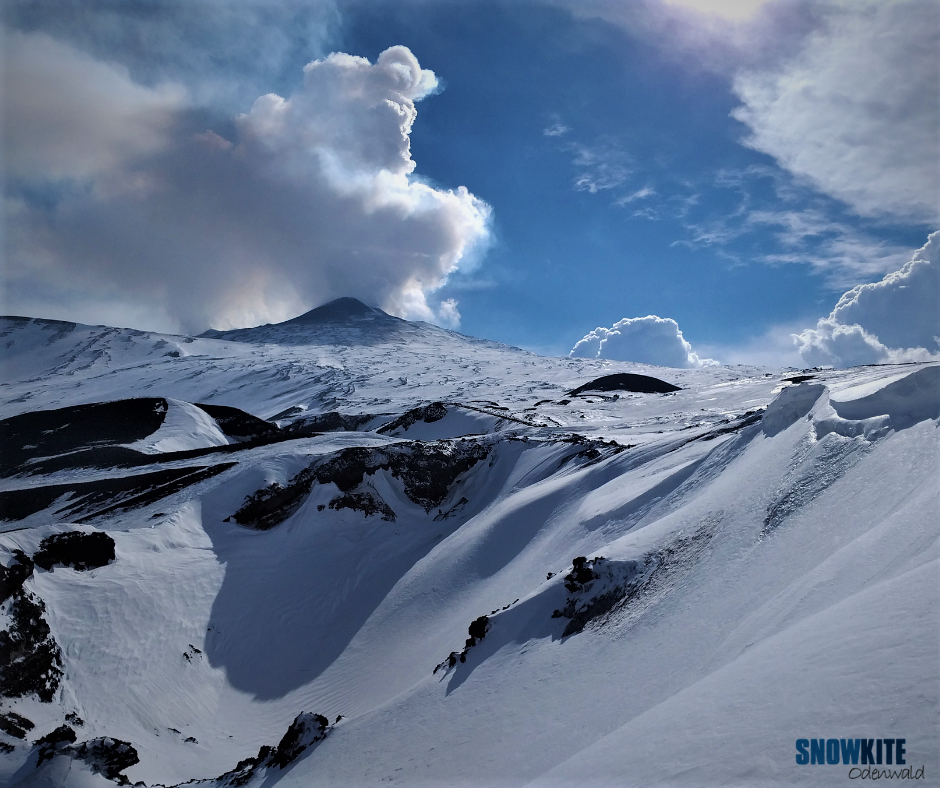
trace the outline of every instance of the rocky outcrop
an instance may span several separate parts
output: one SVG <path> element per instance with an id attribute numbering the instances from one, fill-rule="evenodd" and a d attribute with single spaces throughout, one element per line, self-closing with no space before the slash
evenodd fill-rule
<path id="1" fill-rule="evenodd" d="M 52 703 L 62 675 L 61 652 L 44 617 L 45 605 L 39 597 L 21 588 L 10 596 L 0 609 L 11 622 L 8 630 L 0 631 L 0 696 L 14 698 L 34 694 L 43 702 Z"/>
<path id="2" fill-rule="evenodd" d="M 186 784 L 208 786 L 215 788 L 235 788 L 246 784 L 264 771 L 274 769 L 283 770 L 314 745 L 326 738 L 332 729 L 328 719 L 322 715 L 303 711 L 293 721 L 276 747 L 262 746 L 256 757 L 250 757 L 239 762 L 234 769 L 208 781 L 195 781 Z"/>
<path id="3" fill-rule="evenodd" d="M 290 517 L 302 504 L 315 484 L 333 484 L 346 496 L 368 494 L 373 500 L 376 512 L 389 515 L 375 499 L 374 490 L 365 489 L 366 479 L 379 471 L 385 471 L 403 483 L 405 495 L 428 512 L 442 504 L 458 477 L 488 455 L 492 446 L 487 442 L 466 440 L 407 442 L 378 448 L 352 447 L 315 462 L 295 476 L 286 486 L 274 483 L 247 497 L 245 503 L 233 516 L 237 523 L 261 530 L 272 528 Z M 364 498 L 342 497 L 331 502 L 331 508 L 342 508 L 355 503 L 357 508 L 368 503 Z"/>
<path id="4" fill-rule="evenodd" d="M 458 662 L 462 663 L 466 662 L 467 652 L 479 642 L 483 640 L 490 629 L 491 625 L 490 618 L 486 615 L 482 615 L 470 623 L 468 630 L 469 637 L 466 639 L 464 648 L 459 652 L 452 652 L 440 663 L 434 668 L 433 673 L 435 674 L 440 670 L 446 670 L 454 668 Z"/>
<path id="5" fill-rule="evenodd" d="M 0 730 L 14 738 L 21 739 L 25 739 L 27 732 L 31 730 L 36 726 L 28 719 L 14 712 L 10 711 L 0 715 Z"/>
<path id="6" fill-rule="evenodd" d="M 101 774 L 108 779 L 113 780 L 122 785 L 128 785 L 129 781 L 121 772 L 139 762 L 139 756 L 133 745 L 127 742 L 107 737 L 101 737 L 84 742 L 72 749 L 73 757 L 84 762 L 89 765 L 93 772 Z"/>
<path id="7" fill-rule="evenodd" d="M 34 562 L 21 550 L 13 550 L 13 561 L 9 567 L 0 566 L 0 605 L 11 596 L 20 590 L 27 579 L 33 574 Z"/>
<path id="8" fill-rule="evenodd" d="M 448 414 L 447 406 L 441 402 L 435 402 L 426 406 L 418 407 L 408 411 L 398 418 L 380 427 L 377 431 L 382 434 L 391 433 L 397 430 L 406 429 L 418 422 L 433 423 L 442 419 Z"/>
<path id="9" fill-rule="evenodd" d="M 74 531 L 52 535 L 42 540 L 39 551 L 33 555 L 34 564 L 49 571 L 55 566 L 69 566 L 80 572 L 107 565 L 115 559 L 115 544 L 113 538 L 102 532 L 87 533 Z"/>

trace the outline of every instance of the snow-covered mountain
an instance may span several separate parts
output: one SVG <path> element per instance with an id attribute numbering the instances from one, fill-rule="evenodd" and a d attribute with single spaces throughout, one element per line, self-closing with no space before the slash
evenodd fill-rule
<path id="1" fill-rule="evenodd" d="M 797 371 L 738 366 L 677 370 L 599 360 L 550 358 L 395 317 L 343 298 L 284 324 L 188 337 L 26 318 L 2 318 L 0 518 L 0 783 L 14 785 L 198 784 L 215 786 L 832 785 L 848 779 L 848 764 L 800 764 L 796 741 L 903 740 L 905 762 L 936 782 L 940 672 L 938 581 L 940 366 L 931 364 Z"/>

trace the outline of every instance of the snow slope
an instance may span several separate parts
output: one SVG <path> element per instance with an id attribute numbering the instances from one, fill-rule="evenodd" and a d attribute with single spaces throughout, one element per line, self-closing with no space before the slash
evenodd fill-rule
<path id="1" fill-rule="evenodd" d="M 85 572 L 66 565 L 33 569 L 21 591 L 42 600 L 64 673 L 50 703 L 31 695 L 0 698 L 0 715 L 11 710 L 36 724 L 24 741 L 1 732 L 0 781 L 13 785 L 112 785 L 76 754 L 78 743 L 108 736 L 133 744 L 140 761 L 121 772 L 132 782 L 234 784 L 217 778 L 268 745 L 278 748 L 241 766 L 242 785 L 362 785 L 833 785 L 848 780 L 849 765 L 796 765 L 795 739 L 906 738 L 906 760 L 937 782 L 940 681 L 938 553 L 940 366 L 927 364 L 795 372 L 744 367 L 673 370 L 595 360 L 546 358 L 405 321 L 385 329 L 382 317 L 359 313 L 194 339 L 21 319 L 4 323 L 7 348 L 0 416 L 142 395 L 166 398 L 173 408 L 138 465 L 80 465 L 2 479 L 0 503 L 73 487 L 27 519 L 0 522 L 0 564 L 13 568 L 17 550 L 34 557 L 50 534 L 104 532 L 115 541 L 115 560 Z M 267 419 L 296 407 L 297 419 L 331 411 L 374 416 L 352 432 L 290 431 L 291 415 L 276 435 L 235 445 L 194 402 L 234 406 Z M 566 393 L 601 375 L 621 371 L 652 375 L 682 388 L 671 394 Z M 323 714 L 331 724 L 283 764 L 281 743 L 300 712 Z M 39 738 L 69 723 L 78 741 L 37 765 Z M 117 489 L 127 477 L 160 479 L 130 495 Z"/>
<path id="2" fill-rule="evenodd" d="M 229 445 L 230 441 L 217 424 L 206 412 L 194 405 L 169 397 L 163 422 L 158 431 L 125 447 L 148 454 L 175 452 L 208 447 Z"/>

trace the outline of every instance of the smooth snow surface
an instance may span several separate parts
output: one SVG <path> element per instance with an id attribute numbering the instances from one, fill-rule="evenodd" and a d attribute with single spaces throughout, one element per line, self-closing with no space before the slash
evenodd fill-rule
<path id="1" fill-rule="evenodd" d="M 77 524 L 57 515 L 67 501 L 84 510 L 74 491 L 27 519 L 2 523 L 0 563 L 10 567 L 16 548 L 30 555 L 53 533 L 106 531 L 116 542 L 116 560 L 89 571 L 35 569 L 23 588 L 42 599 L 65 671 L 53 703 L 0 697 L 0 713 L 12 710 L 36 723 L 26 742 L 0 734 L 15 749 L 0 756 L 1 784 L 98 786 L 114 784 L 64 753 L 36 767 L 34 741 L 78 714 L 77 742 L 107 736 L 133 743 L 141 761 L 124 772 L 131 783 L 222 785 L 213 779 L 279 741 L 300 712 L 320 713 L 334 723 L 326 736 L 283 769 L 265 760 L 245 779 L 248 786 L 827 786 L 849 784 L 849 765 L 796 765 L 795 739 L 905 738 L 907 765 L 926 770 L 922 784 L 940 784 L 940 552 L 940 366 L 927 364 L 803 371 L 808 379 L 792 383 L 794 372 L 742 366 L 668 371 L 676 393 L 564 395 L 589 380 L 619 371 L 661 376 L 655 367 L 598 360 L 545 358 L 428 326 L 358 320 L 348 334 L 338 322 L 273 326 L 194 338 L 23 319 L 2 321 L 5 356 L 0 416 L 135 396 L 164 397 L 170 406 L 162 428 L 139 444 L 145 465 L 76 467 L 3 479 L 0 495 L 62 485 L 198 467 L 215 471 L 158 489 Z M 370 414 L 369 431 L 308 434 L 234 446 L 196 402 L 233 406 L 283 426 L 321 413 Z M 249 527 L 245 496 L 282 513 L 267 531 Z M 485 637 L 468 646 L 469 625 L 486 615 Z"/>
<path id="2" fill-rule="evenodd" d="M 216 446 L 228 445 L 230 441 L 220 429 L 217 423 L 206 412 L 194 405 L 172 398 L 167 398 L 167 408 L 163 423 L 157 432 L 139 441 L 127 445 L 127 447 L 148 454 L 167 453 Z"/>

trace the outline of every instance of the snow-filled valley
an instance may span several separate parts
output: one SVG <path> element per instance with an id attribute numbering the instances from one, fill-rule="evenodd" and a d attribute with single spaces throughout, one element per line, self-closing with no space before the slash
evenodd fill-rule
<path id="1" fill-rule="evenodd" d="M 739 366 L 679 370 L 592 359 L 550 358 L 387 315 L 344 299 L 284 324 L 188 337 L 26 318 L 2 318 L 0 536 L 0 784 L 31 786 L 179 785 L 324 786 L 838 785 L 851 780 L 845 763 L 798 764 L 796 740 L 905 740 L 904 761 L 940 785 L 940 528 L 940 364 L 915 364 L 801 371 Z"/>

